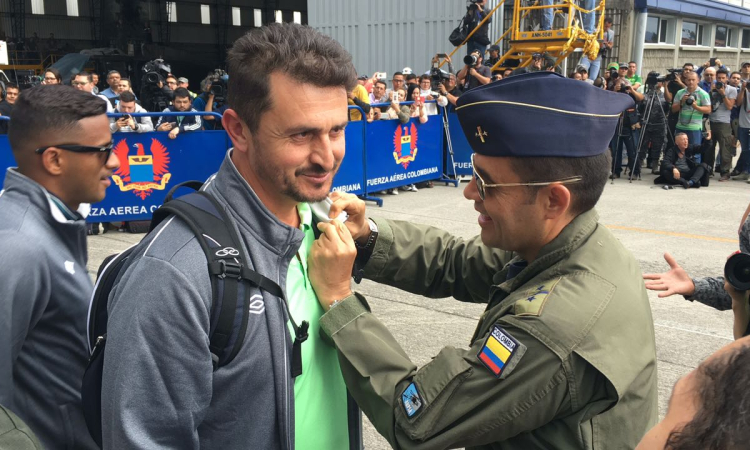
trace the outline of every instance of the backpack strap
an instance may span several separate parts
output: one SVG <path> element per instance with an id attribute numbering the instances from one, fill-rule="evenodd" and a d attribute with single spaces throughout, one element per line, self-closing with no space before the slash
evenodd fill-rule
<path id="1" fill-rule="evenodd" d="M 241 241 L 233 225 L 234 221 L 219 203 L 208 193 L 199 191 L 174 199 L 165 204 L 154 213 L 152 224 L 158 224 L 170 215 L 177 215 L 187 224 L 196 236 L 207 259 L 209 273 L 211 277 L 213 300 L 211 309 L 210 348 L 215 369 L 231 362 L 240 350 L 245 336 L 249 311 L 249 294 L 242 284 L 243 280 L 281 299 L 295 332 L 295 337 L 292 354 L 292 376 L 295 377 L 302 373 L 301 356 L 301 344 L 307 339 L 309 324 L 305 320 L 298 326 L 290 313 L 283 289 L 274 281 L 247 267 L 248 259 L 242 248 Z M 241 313 L 237 314 L 239 308 Z"/>

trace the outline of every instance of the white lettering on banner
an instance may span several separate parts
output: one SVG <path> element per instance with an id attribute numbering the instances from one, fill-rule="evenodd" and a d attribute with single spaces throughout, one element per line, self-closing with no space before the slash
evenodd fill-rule
<path id="1" fill-rule="evenodd" d="M 128 215 L 149 214 L 153 214 L 161 205 L 156 204 L 151 206 L 140 205 L 128 206 L 110 207 L 109 212 L 106 208 L 92 207 L 89 217 L 96 217 L 112 215 Z"/>
<path id="2" fill-rule="evenodd" d="M 472 168 L 472 164 L 469 162 L 454 162 L 454 166 L 455 168 L 464 169 L 470 169 Z"/>
<path id="3" fill-rule="evenodd" d="M 366 180 L 368 186 L 376 186 L 388 183 L 403 181 L 428 175 L 439 173 L 438 167 L 429 167 L 431 168 L 420 169 L 420 170 L 397 174 L 392 175 L 389 177 L 379 177 Z"/>
<path id="4" fill-rule="evenodd" d="M 332 188 L 332 191 L 346 192 L 350 192 L 360 190 L 362 189 L 360 183 L 355 183 L 357 184 L 352 184 L 339 186 L 335 187 Z"/>

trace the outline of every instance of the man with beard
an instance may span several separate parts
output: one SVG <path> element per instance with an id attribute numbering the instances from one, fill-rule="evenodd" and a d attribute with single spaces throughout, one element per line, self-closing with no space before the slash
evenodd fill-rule
<path id="1" fill-rule="evenodd" d="M 156 127 L 157 131 L 169 131 L 168 138 L 175 139 L 181 132 L 190 132 L 202 129 L 202 124 L 201 117 L 197 115 L 191 115 L 189 116 L 161 116 L 158 121 Z M 177 88 L 175 91 L 173 105 L 169 106 L 162 111 L 166 113 L 173 112 L 197 112 L 191 105 L 191 99 L 188 91 L 184 88 Z"/>
<path id="2" fill-rule="evenodd" d="M 214 370 L 210 345 L 212 291 L 206 256 L 188 225 L 177 217 L 168 218 L 135 249 L 110 297 L 107 344 L 102 383 L 102 427 L 104 448 L 269 448 L 358 448 L 361 440 L 359 411 L 349 403 L 335 348 L 321 340 L 319 320 L 324 313 L 307 275 L 307 256 L 316 236 L 311 203 L 326 199 L 345 152 L 348 94 L 357 82 L 351 56 L 337 42 L 308 27 L 287 23 L 257 28 L 236 41 L 228 57 L 228 106 L 221 121 L 233 144 L 217 174 L 211 177 L 204 188 L 230 215 L 247 258 L 247 267 L 285 289 L 282 297 L 243 283 L 249 315 L 243 344 L 231 363 Z M 301 374 L 293 373 L 293 350 L 301 348 Z"/>

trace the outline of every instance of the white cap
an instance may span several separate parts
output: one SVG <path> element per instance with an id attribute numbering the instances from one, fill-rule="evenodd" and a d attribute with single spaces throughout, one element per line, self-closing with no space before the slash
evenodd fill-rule
<path id="1" fill-rule="evenodd" d="M 402 74 L 407 75 L 411 74 L 413 73 L 411 68 L 410 67 L 406 67 L 402 69 Z"/>

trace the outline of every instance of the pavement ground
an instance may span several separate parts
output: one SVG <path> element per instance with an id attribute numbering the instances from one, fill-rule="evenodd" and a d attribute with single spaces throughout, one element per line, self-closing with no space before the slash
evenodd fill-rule
<path id="1" fill-rule="evenodd" d="M 741 217 L 750 200 L 750 185 L 742 181 L 718 182 L 718 175 L 713 178 L 708 188 L 684 190 L 681 186 L 669 191 L 653 184 L 654 174 L 643 174 L 643 180 L 630 183 L 624 178 L 608 183 L 597 208 L 602 223 L 609 227 L 639 262 L 644 273 L 668 270 L 662 254 L 668 250 L 692 277 L 721 276 L 726 257 L 739 248 L 737 231 Z M 356 289 L 366 296 L 374 312 L 388 327 L 415 363 L 420 366 L 426 363 L 445 346 L 466 347 L 485 305 L 464 304 L 450 299 L 429 299 L 364 280 Z M 673 385 L 709 355 L 732 340 L 732 311 L 721 312 L 700 304 L 687 301 L 681 296 L 659 299 L 655 292 L 649 292 L 655 327 L 657 347 L 660 413 L 664 415 Z M 478 234 L 477 214 L 472 203 L 463 197 L 464 182 L 457 188 L 436 183 L 434 188 L 385 196 L 383 208 L 368 202 L 368 214 L 375 217 L 412 221 L 442 228 L 456 235 L 468 238 Z M 112 232 L 89 238 L 89 272 L 94 273 L 105 256 L 122 250 L 139 241 L 143 235 Z M 387 442 L 365 421 L 365 446 L 369 449 L 389 449 Z M 633 333 L 649 331 L 633 329 Z"/>

